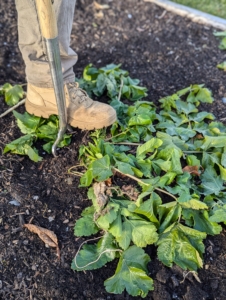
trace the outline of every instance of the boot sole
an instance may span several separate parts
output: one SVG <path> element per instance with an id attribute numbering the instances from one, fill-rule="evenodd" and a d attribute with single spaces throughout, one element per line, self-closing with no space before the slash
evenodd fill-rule
<path id="1" fill-rule="evenodd" d="M 114 114 L 113 114 L 107 119 L 96 122 L 90 123 L 73 120 L 72 120 L 69 122 L 72 127 L 77 128 L 84 130 L 91 130 L 100 129 L 112 125 L 117 119 L 116 113 Z M 42 106 L 38 106 L 38 107 L 34 105 L 27 99 L 26 98 L 25 105 L 26 111 L 30 114 L 32 114 L 38 117 L 48 118 L 52 115 L 58 115 L 58 114 L 57 110 L 47 111 L 46 112 L 46 107 Z"/>

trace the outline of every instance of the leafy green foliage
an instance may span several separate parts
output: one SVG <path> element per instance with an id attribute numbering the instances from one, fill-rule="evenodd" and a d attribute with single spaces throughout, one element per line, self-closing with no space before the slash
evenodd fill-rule
<path id="1" fill-rule="evenodd" d="M 47 153 L 51 153 L 51 149 L 53 144 L 56 139 L 58 131 L 58 116 L 52 116 L 48 119 L 44 119 L 39 117 L 32 116 L 26 112 L 23 115 L 13 110 L 13 113 L 16 119 L 17 124 L 24 136 L 21 137 L 6 145 L 4 149 L 4 153 L 10 152 L 14 154 L 24 155 L 28 155 L 29 158 L 35 162 L 41 161 L 42 157 L 38 153 L 37 149 L 33 145 L 38 139 L 44 141 L 43 148 Z M 58 147 L 62 147 L 69 144 L 71 140 L 70 135 L 64 134 L 64 138 L 58 146 Z"/>
<path id="2" fill-rule="evenodd" d="M 202 267 L 202 254 L 204 251 L 204 245 L 202 241 L 206 236 L 206 234 L 179 224 L 174 223 L 169 227 L 161 234 L 157 243 L 158 249 L 158 257 L 164 264 L 168 266 L 172 266 L 173 262 L 177 264 L 182 268 L 192 270 L 197 270 L 198 267 Z"/>
<path id="3" fill-rule="evenodd" d="M 75 224 L 75 236 L 85 236 L 98 233 L 110 234 L 114 246 L 117 250 L 114 258 L 119 259 L 115 274 L 104 282 L 107 291 L 111 293 L 121 293 L 125 290 L 132 296 L 146 297 L 149 290 L 153 289 L 152 279 L 148 276 L 146 266 L 150 259 L 142 249 L 151 244 L 155 244 L 158 248 L 158 257 L 161 262 L 170 267 L 175 263 L 184 269 L 195 271 L 203 266 L 204 240 L 208 234 L 213 235 L 219 234 L 222 229 L 220 223 L 226 223 L 226 149 L 225 144 L 226 128 L 221 122 L 216 122 L 213 114 L 199 110 L 200 103 L 213 103 L 212 93 L 202 85 L 192 85 L 169 96 L 159 100 L 161 105 L 159 113 L 151 102 L 140 99 L 132 105 L 127 105 L 115 96 L 114 91 L 121 92 L 122 97 L 129 98 L 128 83 L 135 86 L 139 81 L 122 78 L 128 76 L 119 66 L 111 65 L 98 70 L 89 65 L 84 71 L 83 82 L 94 94 L 106 92 L 111 99 L 111 104 L 116 108 L 119 120 L 110 127 L 110 138 L 104 130 L 98 130 L 91 134 L 89 144 L 80 146 L 79 157 L 86 170 L 80 180 L 80 186 L 89 187 L 88 196 L 92 203 L 87 212 Z M 77 258 L 90 269 L 99 267 L 111 259 L 101 258 L 96 245 L 85 245 L 78 254 Z M 123 181 L 123 185 L 117 185 L 118 181 Z M 114 75 L 114 79 L 109 76 Z M 101 191 L 100 186 L 104 187 Z"/>
<path id="4" fill-rule="evenodd" d="M 20 85 L 16 85 L 12 86 L 11 84 L 7 83 L 0 88 L 0 95 L 4 95 L 5 99 L 5 101 L 9 106 L 13 106 L 17 104 L 19 101 L 19 100 L 23 98 L 24 93 L 22 88 Z"/>
<path id="5" fill-rule="evenodd" d="M 140 296 L 144 299 L 147 295 L 149 290 L 153 290 L 153 280 L 147 276 L 146 272 L 147 272 L 146 266 L 150 259 L 148 255 L 144 253 L 142 249 L 135 246 L 132 246 L 125 251 L 124 251 L 119 260 L 115 275 L 105 281 L 104 284 L 108 292 L 116 294 L 121 294 L 125 289 L 130 295 L 135 296 Z"/>
<path id="6" fill-rule="evenodd" d="M 220 39 L 220 43 L 219 48 L 223 50 L 226 50 L 226 31 L 221 31 L 223 32 L 214 32 L 214 35 Z"/>
<path id="7" fill-rule="evenodd" d="M 109 234 L 108 233 L 102 237 L 96 245 L 84 245 L 83 248 L 72 262 L 72 269 L 79 271 L 96 269 L 101 267 L 105 265 L 107 262 L 112 261 L 115 257 L 117 248 L 115 247 L 113 237 Z M 90 261 L 94 263 L 90 264 Z"/>
<path id="8" fill-rule="evenodd" d="M 117 99 L 119 94 L 120 86 L 123 82 L 123 87 L 121 91 L 121 97 L 134 101 L 138 100 L 146 96 L 147 89 L 138 85 L 140 80 L 130 78 L 128 72 L 119 68 L 121 65 L 110 64 L 105 67 L 98 69 L 89 64 L 84 70 L 82 79 L 77 79 L 81 87 L 85 89 L 91 97 L 93 93 L 97 96 L 101 96 L 105 91 L 111 100 Z"/>

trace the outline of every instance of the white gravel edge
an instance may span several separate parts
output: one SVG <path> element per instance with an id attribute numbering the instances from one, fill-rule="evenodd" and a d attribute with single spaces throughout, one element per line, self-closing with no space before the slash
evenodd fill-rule
<path id="1" fill-rule="evenodd" d="M 224 31 L 226 30 L 226 19 L 225 19 L 206 13 L 200 11 L 183 5 L 179 4 L 166 0 L 144 0 L 144 2 L 150 2 L 160 6 L 167 10 L 177 14 L 181 16 L 186 17 L 190 19 L 194 22 L 215 27 L 215 28 L 220 29 Z"/>

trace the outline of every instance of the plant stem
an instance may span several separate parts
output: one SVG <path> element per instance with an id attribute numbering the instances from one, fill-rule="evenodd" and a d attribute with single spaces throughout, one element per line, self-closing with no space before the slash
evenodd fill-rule
<path id="1" fill-rule="evenodd" d="M 113 168 L 116 172 L 120 172 L 119 173 L 124 175 L 144 185 L 148 186 L 149 184 L 146 183 L 134 176 L 129 174 L 126 174 L 117 169 L 118 168 L 113 167 Z M 162 189 L 156 187 L 156 188 L 153 189 L 156 190 L 160 192 L 164 193 L 173 198 L 177 201 L 177 198 L 172 194 Z"/>
<path id="2" fill-rule="evenodd" d="M 129 129 L 125 130 L 125 131 L 118 134 L 109 138 L 104 140 L 105 142 L 113 139 L 114 138 L 126 133 L 130 130 Z"/>
<path id="3" fill-rule="evenodd" d="M 113 167 L 113 171 L 114 170 L 119 173 L 128 177 L 138 182 L 147 186 L 150 185 L 146 183 L 134 176 L 129 174 L 126 174 L 117 169 L 118 168 Z"/>
<path id="4" fill-rule="evenodd" d="M 4 113 L 1 114 L 0 117 L 1 118 L 5 116 L 12 111 L 21 105 L 23 105 L 25 103 L 25 99 L 22 100 L 12 107 L 4 112 Z"/>
<path id="5" fill-rule="evenodd" d="M 126 142 L 117 142 L 119 143 L 115 142 L 111 142 L 108 144 L 113 144 L 118 145 L 116 144 L 121 145 L 128 145 L 135 146 L 144 145 L 142 143 L 138 143 Z"/>
<path id="6" fill-rule="evenodd" d="M 172 194 L 164 190 L 159 188 L 155 188 L 154 190 L 158 190 L 160 192 L 164 193 L 173 198 L 177 201 L 177 198 Z"/>
<path id="7" fill-rule="evenodd" d="M 123 76 L 120 77 L 121 81 L 119 92 L 118 97 L 118 101 L 121 101 L 121 96 L 123 85 Z"/>

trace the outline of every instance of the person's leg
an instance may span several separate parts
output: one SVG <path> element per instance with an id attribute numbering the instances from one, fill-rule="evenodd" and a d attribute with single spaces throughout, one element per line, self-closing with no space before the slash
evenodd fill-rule
<path id="1" fill-rule="evenodd" d="M 26 66 L 26 75 L 28 83 L 27 94 L 25 105 L 27 112 L 39 116 L 46 118 L 53 114 L 58 114 L 55 97 L 48 60 L 46 54 L 45 46 L 42 39 L 36 7 L 35 0 L 16 0 L 16 6 L 18 13 L 19 46 Z M 77 60 L 77 55 L 70 47 L 70 36 L 72 28 L 74 13 L 74 9 L 76 0 L 54 0 L 54 6 L 56 12 L 60 50 L 66 100 L 68 119 L 70 124 L 74 127 L 90 130 L 106 127 L 116 121 L 116 112 L 112 107 L 106 104 L 95 101 L 89 98 L 85 92 L 79 88 L 75 81 L 75 76 L 73 70 L 73 66 Z"/>
<path id="2" fill-rule="evenodd" d="M 35 0 L 16 0 L 16 6 L 18 14 L 18 24 L 19 46 L 26 66 L 25 73 L 26 71 L 27 82 L 38 87 L 52 87 L 52 83 L 50 71 L 45 48 L 42 38 L 38 18 L 35 2 Z M 73 21 L 76 0 L 55 0 L 54 4 L 57 20 L 60 50 L 62 68 L 64 81 L 65 83 L 74 81 L 75 77 L 73 70 L 73 66 L 77 60 L 77 55 L 70 47 L 70 38 Z"/>

